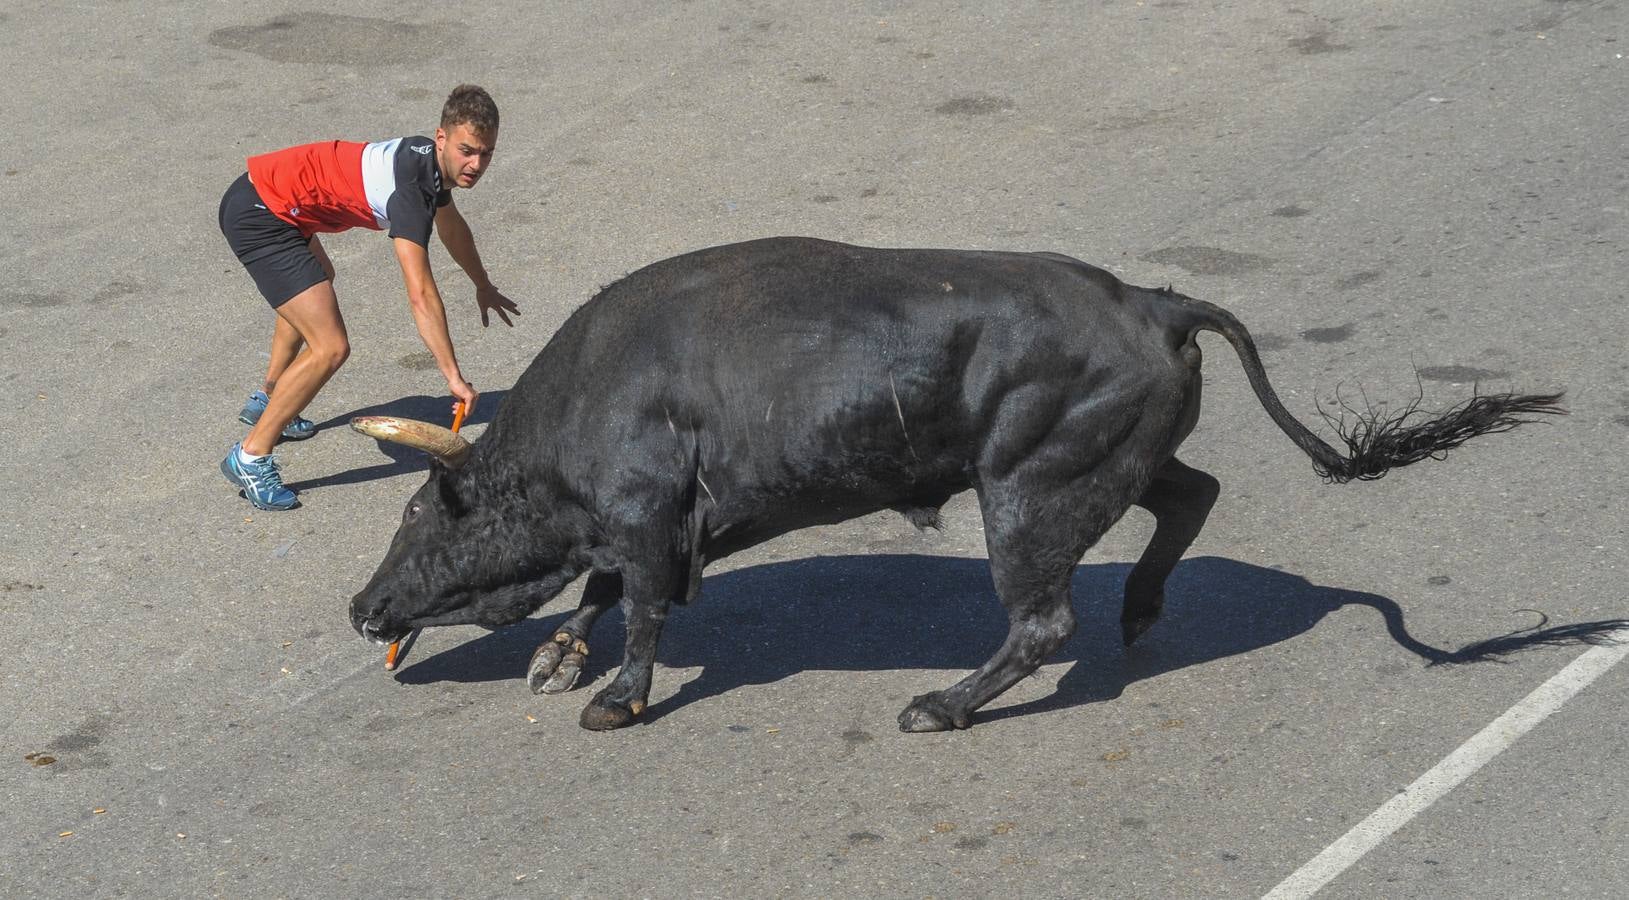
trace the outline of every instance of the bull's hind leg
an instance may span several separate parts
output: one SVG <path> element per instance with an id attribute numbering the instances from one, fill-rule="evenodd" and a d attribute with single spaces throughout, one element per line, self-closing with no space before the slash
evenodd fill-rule
<path id="1" fill-rule="evenodd" d="M 564 692 L 574 687 L 585 664 L 589 650 L 586 640 L 595 622 L 621 598 L 622 580 L 619 574 L 595 572 L 588 576 L 578 609 L 563 623 L 552 637 L 537 648 L 528 667 L 527 680 L 532 692 L 551 694 Z"/>
<path id="2" fill-rule="evenodd" d="M 1009 632 L 1001 648 L 983 666 L 948 689 L 916 697 L 899 717 L 900 728 L 908 733 L 970 727 L 972 713 L 1034 671 L 1073 634 L 1076 622 L 1072 607 L 1070 586 L 1075 566 L 1089 547 L 1123 514 L 1137 488 L 1124 486 L 1124 478 L 1103 477 L 1108 466 L 1072 483 L 1073 489 L 1045 490 L 1036 482 L 1027 486 L 981 487 L 979 493 L 994 586 L 1009 618 Z"/>
<path id="3" fill-rule="evenodd" d="M 1153 481 L 1135 502 L 1156 516 L 1156 528 L 1149 544 L 1127 578 L 1121 621 L 1123 643 L 1129 646 L 1159 618 L 1164 602 L 1164 586 L 1167 578 L 1202 528 L 1219 493 L 1219 484 L 1214 477 L 1171 458 L 1157 471 Z"/>

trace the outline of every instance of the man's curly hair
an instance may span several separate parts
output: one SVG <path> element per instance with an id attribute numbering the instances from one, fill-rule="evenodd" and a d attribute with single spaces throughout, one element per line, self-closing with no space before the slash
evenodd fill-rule
<path id="1" fill-rule="evenodd" d="M 477 85 L 462 84 L 453 89 L 444 104 L 439 125 L 442 129 L 451 130 L 461 124 L 468 125 L 476 134 L 487 135 L 495 133 L 499 125 L 499 114 L 495 103 L 487 92 Z"/>

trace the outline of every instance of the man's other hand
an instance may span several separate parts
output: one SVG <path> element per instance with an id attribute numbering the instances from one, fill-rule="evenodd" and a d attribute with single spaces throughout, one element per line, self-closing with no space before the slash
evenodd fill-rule
<path id="1" fill-rule="evenodd" d="M 476 289 L 476 300 L 481 316 L 481 324 L 485 327 L 489 325 L 489 313 L 495 311 L 505 324 L 512 327 L 513 323 L 510 319 L 510 315 L 519 316 L 518 306 L 494 287 L 490 286 L 483 289 Z"/>

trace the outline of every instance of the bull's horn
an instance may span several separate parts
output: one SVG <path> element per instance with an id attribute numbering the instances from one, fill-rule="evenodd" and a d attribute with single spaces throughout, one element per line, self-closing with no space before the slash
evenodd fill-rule
<path id="1" fill-rule="evenodd" d="M 467 440 L 444 427 L 420 421 L 387 416 L 362 416 L 351 419 L 350 425 L 356 431 L 380 440 L 395 442 L 424 451 L 434 456 L 449 468 L 457 468 L 465 462 L 472 446 Z"/>

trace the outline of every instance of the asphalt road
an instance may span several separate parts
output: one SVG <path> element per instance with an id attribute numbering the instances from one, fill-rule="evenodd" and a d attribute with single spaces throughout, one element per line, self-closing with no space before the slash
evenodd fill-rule
<path id="1" fill-rule="evenodd" d="M 1515 0 L 1421 4 L 1134 2 L 1019 4 L 404 4 L 84 3 L 0 3 L 0 204 L 0 835 L 0 894 L 8 897 L 783 896 L 1261 897 L 1587 651 L 1579 644 L 1533 648 L 1499 663 L 1428 667 L 1427 656 L 1548 619 L 1555 626 L 1624 616 L 1629 202 L 1629 9 L 1619 2 Z M 1375 483 L 1328 488 L 1263 414 L 1225 342 L 1208 338 L 1206 413 L 1182 456 L 1224 483 L 1212 520 L 1172 579 L 1166 618 L 1130 652 L 1116 641 L 1120 582 L 1151 528 L 1135 510 L 1085 559 L 1075 583 L 1082 628 L 1059 655 L 958 734 L 901 735 L 893 718 L 913 695 L 948 685 L 991 653 L 1003 633 L 970 497 L 952 502 L 943 533 L 918 534 L 892 514 L 791 535 L 711 568 L 702 599 L 670 621 L 645 722 L 616 734 L 582 732 L 575 722 L 591 691 L 534 698 L 522 681 L 528 654 L 573 603 L 574 591 L 510 630 L 428 630 L 397 674 L 348 627 L 345 604 L 379 561 L 424 464 L 340 428 L 358 410 L 442 413 L 441 382 L 414 333 L 387 240 L 369 231 L 329 239 L 354 356 L 307 413 L 329 430 L 281 454 L 304 508 L 260 514 L 235 497 L 215 465 L 241 433 L 234 414 L 263 371 L 271 318 L 215 229 L 216 203 L 249 154 L 320 138 L 376 139 L 431 130 L 444 91 L 465 79 L 487 85 L 505 117 L 495 164 L 477 189 L 457 197 L 497 281 L 524 311 L 514 328 L 480 329 L 468 283 L 436 248 L 461 360 L 485 399 L 469 431 L 477 435 L 515 378 L 569 312 L 610 280 L 660 257 L 730 240 L 798 233 L 875 245 L 1055 250 L 1228 306 L 1258 335 L 1273 383 L 1303 421 L 1333 395 L 1446 407 L 1471 391 L 1567 389 L 1570 417 L 1488 438 Z M 1326 897 L 1627 896 L 1629 668 L 1612 668 L 1333 878 Z M 595 634 L 590 689 L 615 669 L 622 626 L 614 615 Z"/>

